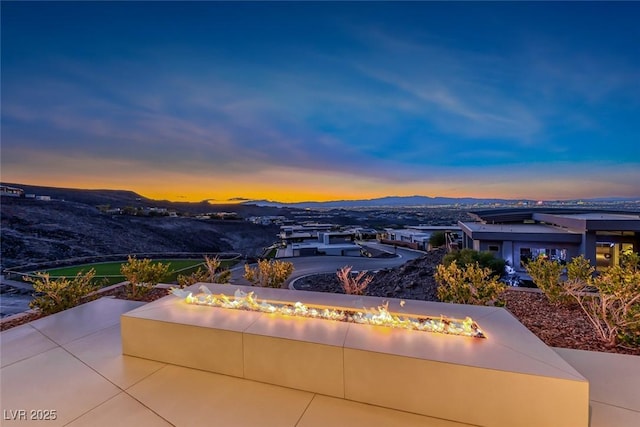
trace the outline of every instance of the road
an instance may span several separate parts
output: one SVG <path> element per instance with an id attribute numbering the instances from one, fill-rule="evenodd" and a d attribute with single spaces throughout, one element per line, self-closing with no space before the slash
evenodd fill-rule
<path id="1" fill-rule="evenodd" d="M 23 312 L 29 309 L 29 303 L 32 299 L 33 287 L 30 283 L 23 282 L 6 279 L 4 275 L 0 275 L 0 285 L 2 285 L 2 293 L 0 297 L 0 317 L 4 317 Z"/>
<path id="2" fill-rule="evenodd" d="M 281 260 L 294 263 L 294 271 L 290 278 L 285 282 L 288 283 L 297 278 L 311 274 L 328 273 L 334 273 L 340 268 L 346 265 L 352 266 L 354 271 L 363 271 L 361 270 L 373 271 L 398 266 L 403 264 L 410 260 L 420 257 L 423 253 L 422 252 L 399 248 L 395 249 L 391 246 L 371 242 L 367 242 L 362 246 L 368 246 L 392 253 L 396 253 L 398 257 L 386 258 L 350 257 L 346 256 L 315 256 L 305 257 L 283 258 Z M 232 270 L 231 282 L 240 285 L 248 285 L 249 283 L 242 277 L 244 272 L 244 268 L 242 265 Z"/>

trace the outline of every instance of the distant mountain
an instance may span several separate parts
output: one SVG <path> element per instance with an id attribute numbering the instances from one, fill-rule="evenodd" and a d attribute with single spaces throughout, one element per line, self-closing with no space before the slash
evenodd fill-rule
<path id="1" fill-rule="evenodd" d="M 249 201 L 245 203 L 260 206 L 281 207 L 310 208 L 349 208 L 372 207 L 400 207 L 423 206 L 454 205 L 461 204 L 465 205 L 476 204 L 507 203 L 514 203 L 519 201 L 531 204 L 536 202 L 532 200 L 518 199 L 491 199 L 469 198 L 432 197 L 415 195 L 413 196 L 391 196 L 371 199 L 353 200 L 343 200 L 323 202 L 313 202 L 313 201 L 294 203 L 283 203 L 265 200 Z"/>
<path id="2" fill-rule="evenodd" d="M 132 206 L 163 207 L 176 210 L 192 212 L 209 212 L 219 210 L 242 211 L 246 214 L 253 215 L 250 211 L 256 207 L 265 208 L 322 209 L 340 208 L 344 209 L 355 208 L 409 207 L 432 206 L 507 204 L 513 205 L 519 202 L 525 203 L 530 206 L 536 204 L 537 200 L 523 199 L 478 198 L 469 197 L 459 198 L 422 196 L 418 195 L 408 196 L 390 196 L 370 199 L 350 200 L 341 200 L 322 202 L 311 201 L 291 203 L 265 200 L 252 200 L 241 197 L 236 197 L 226 200 L 206 199 L 199 202 L 173 202 L 165 200 L 155 200 L 140 195 L 132 191 L 103 189 L 95 190 L 37 186 L 14 183 L 1 183 L 5 185 L 21 188 L 28 194 L 47 195 L 54 199 L 70 201 L 96 206 L 101 205 L 109 205 L 117 207 Z M 639 197 L 603 197 L 587 199 L 561 200 L 547 200 L 547 202 L 572 203 L 607 203 L 636 202 L 640 201 Z"/>
<path id="3" fill-rule="evenodd" d="M 306 201 L 308 202 L 287 203 L 265 200 L 254 200 L 245 202 L 244 205 L 251 205 L 269 207 L 285 207 L 305 209 L 358 208 L 409 207 L 426 206 L 476 205 L 480 204 L 484 205 L 491 204 L 511 204 L 521 203 L 531 206 L 536 205 L 538 201 L 529 199 L 472 198 L 472 197 L 455 198 L 445 197 L 434 197 L 414 195 L 415 196 L 391 196 L 371 199 L 351 200 L 341 200 L 322 202 Z M 636 202 L 640 201 L 640 196 L 638 197 L 603 197 L 587 199 L 561 200 L 548 200 L 545 202 L 562 203 L 609 203 Z"/>

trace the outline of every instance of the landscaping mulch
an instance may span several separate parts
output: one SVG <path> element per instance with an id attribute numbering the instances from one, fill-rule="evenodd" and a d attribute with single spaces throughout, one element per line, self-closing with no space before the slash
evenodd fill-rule
<path id="1" fill-rule="evenodd" d="M 529 292 L 509 289 L 505 294 L 506 308 L 525 326 L 546 344 L 553 347 L 557 347 L 624 354 L 640 355 L 640 348 L 627 348 L 619 346 L 611 348 L 607 347 L 603 342 L 599 340 L 595 329 L 581 308 L 576 304 L 570 305 L 550 304 L 544 294 L 536 292 Z"/>
<path id="2" fill-rule="evenodd" d="M 45 315 L 39 312 L 28 312 L 20 316 L 10 316 L 14 318 L 10 320 L 4 320 L 0 324 L 0 331 L 4 331 L 36 320 L 40 318 L 45 317 Z"/>
<path id="3" fill-rule="evenodd" d="M 151 302 L 168 295 L 169 294 L 169 290 L 165 288 L 153 288 L 147 293 L 141 296 L 135 298 L 128 295 L 126 286 L 121 286 L 100 294 L 102 296 L 112 296 L 118 299 L 132 300 L 135 301 Z"/>

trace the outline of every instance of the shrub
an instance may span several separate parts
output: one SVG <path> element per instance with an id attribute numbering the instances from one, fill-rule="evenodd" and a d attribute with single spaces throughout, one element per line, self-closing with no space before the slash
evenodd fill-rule
<path id="1" fill-rule="evenodd" d="M 432 233 L 430 237 L 429 238 L 429 244 L 434 248 L 444 246 L 446 243 L 446 237 L 444 232 L 442 231 L 437 231 L 433 233 Z"/>
<path id="2" fill-rule="evenodd" d="M 245 264 L 245 271 L 244 278 L 246 279 L 254 284 L 264 287 L 280 288 L 285 281 L 292 273 L 294 268 L 293 263 L 275 260 L 258 260 L 258 267 L 251 267 L 247 264 Z"/>
<path id="3" fill-rule="evenodd" d="M 594 327 L 599 337 L 610 346 L 621 344 L 640 346 L 640 260 L 637 254 L 623 254 L 620 264 L 609 268 L 594 279 L 588 272 L 593 272 L 593 267 L 578 261 L 574 267 L 578 272 L 564 284 L 568 295 L 577 301 Z M 592 288 L 597 289 L 597 293 L 587 292 Z"/>
<path id="4" fill-rule="evenodd" d="M 445 255 L 443 262 L 446 266 L 450 265 L 455 260 L 460 268 L 477 263 L 478 263 L 481 268 L 488 268 L 492 270 L 492 274 L 500 277 L 504 274 L 506 262 L 500 258 L 496 258 L 492 252 L 486 251 L 479 252 L 472 249 L 461 249 L 463 250 L 453 252 Z"/>
<path id="5" fill-rule="evenodd" d="M 177 277 L 177 280 L 179 288 L 184 288 L 200 282 L 206 282 L 208 275 L 206 271 L 199 267 L 196 271 L 188 275 L 179 274 Z"/>
<path id="6" fill-rule="evenodd" d="M 595 269 L 586 258 L 582 255 L 579 256 L 572 259 L 570 263 L 567 264 L 567 276 L 568 280 L 572 281 L 579 280 L 584 282 L 589 283 L 593 277 Z"/>
<path id="7" fill-rule="evenodd" d="M 352 266 L 345 266 L 337 271 L 336 275 L 341 284 L 345 294 L 362 295 L 369 284 L 373 279 L 372 275 L 365 276 L 367 272 L 365 271 L 360 271 L 355 277 L 351 274 Z"/>
<path id="8" fill-rule="evenodd" d="M 496 276 L 492 274 L 492 269 L 485 267 L 481 267 L 478 263 L 468 264 L 462 267 L 458 266 L 457 261 L 453 260 L 449 265 L 442 264 L 438 265 L 437 270 L 434 276 L 438 286 L 437 292 L 439 300 L 446 302 L 465 304 L 488 305 L 496 305 L 500 306 L 504 305 L 502 296 L 506 288 L 505 284 L 500 282 Z"/>
<path id="9" fill-rule="evenodd" d="M 130 297 L 135 299 L 145 295 L 167 275 L 169 268 L 169 264 L 165 264 L 157 262 L 155 263 L 151 260 L 146 258 L 139 260 L 132 256 L 128 256 L 128 263 L 122 265 L 120 270 L 122 274 L 129 282 L 127 291 Z"/>
<path id="10" fill-rule="evenodd" d="M 204 270 L 200 267 L 194 272 L 189 275 L 178 275 L 177 280 L 180 288 L 184 288 L 199 282 L 216 283 L 228 283 L 231 275 L 231 270 L 224 270 L 220 272 L 216 271 L 221 266 L 221 261 L 216 257 L 211 258 L 205 255 L 205 262 L 204 262 L 206 269 Z"/>
<path id="11" fill-rule="evenodd" d="M 527 263 L 525 267 L 527 272 L 531 277 L 536 286 L 542 290 L 550 303 L 565 303 L 569 301 L 565 293 L 565 290 L 561 280 L 562 271 L 564 267 L 556 261 L 547 259 L 543 256 L 539 256 L 538 258 Z M 573 274 L 582 274 L 574 272 Z"/>
<path id="12" fill-rule="evenodd" d="M 38 309 L 46 315 L 51 314 L 71 308 L 79 304 L 84 300 L 88 300 L 87 296 L 98 289 L 99 285 L 94 283 L 95 270 L 91 269 L 85 274 L 81 271 L 72 279 L 63 278 L 51 279 L 49 273 L 35 273 L 35 277 L 25 277 L 25 280 L 32 283 L 35 291 L 34 298 L 29 305 L 31 309 Z"/>

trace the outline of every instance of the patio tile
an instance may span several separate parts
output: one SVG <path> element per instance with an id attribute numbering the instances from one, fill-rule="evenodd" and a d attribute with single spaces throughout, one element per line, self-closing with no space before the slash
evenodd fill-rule
<path id="1" fill-rule="evenodd" d="M 42 318 L 30 323 L 30 325 L 37 329 L 49 338 L 60 345 L 65 344 L 105 328 L 119 323 L 121 314 L 146 304 L 141 302 L 121 300 L 110 298 L 102 298 L 53 315 Z"/>
<path id="2" fill-rule="evenodd" d="M 0 333 L 0 366 L 3 367 L 38 354 L 56 347 L 58 345 L 30 325 L 25 325 L 19 326 Z"/>
<path id="3" fill-rule="evenodd" d="M 636 427 L 640 425 L 640 412 L 630 410 L 596 402 L 591 402 L 591 418 L 589 427 Z"/>
<path id="4" fill-rule="evenodd" d="M 58 347 L 0 369 L 0 377 L 2 401 L 2 409 L 10 410 L 21 409 L 55 410 L 57 417 L 55 421 L 39 421 L 40 424 L 53 425 L 63 425 L 73 420 L 92 408 L 116 395 L 120 390 L 63 349 Z M 24 425 L 24 421 L 5 421 L 2 426 L 19 425 Z"/>
<path id="5" fill-rule="evenodd" d="M 365 404 L 320 395 L 316 395 L 296 427 L 323 427 L 327 426 L 374 427 L 400 426 L 407 427 L 461 427 L 470 425 L 393 410 Z"/>
<path id="6" fill-rule="evenodd" d="M 123 392 L 92 410 L 88 412 L 68 425 L 70 427 L 111 427 L 115 425 L 122 427 L 155 427 L 172 426 L 166 421 L 127 394 Z"/>
<path id="7" fill-rule="evenodd" d="M 106 378 L 121 388 L 125 389 L 166 365 L 159 362 L 123 355 L 119 325 L 114 325 L 88 336 L 64 345 L 67 350 Z"/>
<path id="8" fill-rule="evenodd" d="M 311 393 L 251 381 L 172 365 L 168 365 L 130 388 L 127 392 L 162 417 L 174 425 L 195 426 L 200 425 L 281 427 L 294 426 L 313 397 Z"/>
<path id="9" fill-rule="evenodd" d="M 640 412 L 640 356 L 635 356 L 598 352 L 555 348 L 554 350 L 586 378 L 590 384 L 590 400 Z"/>

